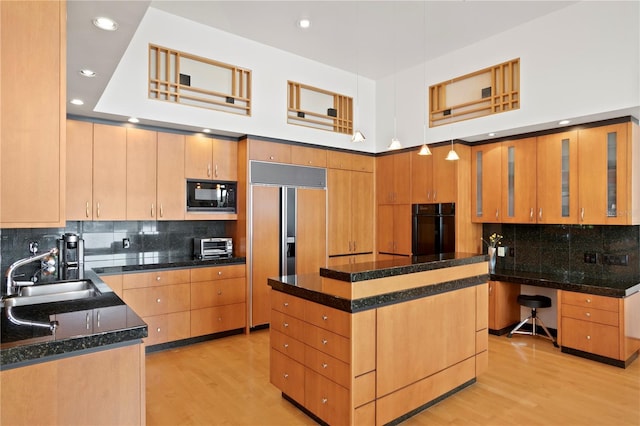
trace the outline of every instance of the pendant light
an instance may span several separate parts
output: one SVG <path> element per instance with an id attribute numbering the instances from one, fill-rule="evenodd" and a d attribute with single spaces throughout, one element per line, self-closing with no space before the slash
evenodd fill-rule
<path id="1" fill-rule="evenodd" d="M 390 144 L 387 149 L 390 150 L 395 150 L 403 148 L 401 144 L 397 137 L 397 121 L 396 117 L 397 111 L 397 91 L 396 87 L 397 69 L 397 49 L 394 49 L 394 70 L 393 83 L 394 105 L 394 135 L 392 139 Z M 396 45 L 396 31 L 394 31 L 394 45 Z M 394 2 L 394 17 L 395 19 L 396 6 Z"/>
<path id="2" fill-rule="evenodd" d="M 357 124 L 359 124 L 359 40 L 358 36 L 359 32 L 357 32 L 356 37 L 356 108 L 355 106 Z M 351 141 L 356 143 L 360 142 L 364 142 L 366 138 L 362 132 L 354 127 L 354 131 L 351 140 Z M 358 4 L 356 1 L 356 24 L 359 17 L 358 12 Z M 358 25 L 355 26 L 358 27 Z"/>
<path id="3" fill-rule="evenodd" d="M 425 156 L 432 155 L 432 153 L 428 147 L 426 140 L 426 125 L 427 103 L 427 95 L 425 90 L 424 96 L 423 111 L 423 144 L 418 152 L 418 155 Z M 426 89 L 426 2 L 423 2 L 423 89 Z"/>
<path id="4" fill-rule="evenodd" d="M 451 150 L 450 150 L 445 158 L 445 160 L 454 161 L 456 161 L 460 159 L 459 155 L 457 153 L 454 149 L 453 142 L 453 137 L 451 140 Z"/>

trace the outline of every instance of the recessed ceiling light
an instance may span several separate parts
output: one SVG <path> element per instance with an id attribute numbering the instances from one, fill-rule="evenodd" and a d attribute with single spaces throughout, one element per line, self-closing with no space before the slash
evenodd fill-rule
<path id="1" fill-rule="evenodd" d="M 88 69 L 81 69 L 79 72 L 79 74 L 85 77 L 94 77 L 96 76 L 96 72 L 92 70 Z"/>
<path id="2" fill-rule="evenodd" d="M 301 18 L 303 19 L 298 20 L 297 24 L 299 28 L 305 29 L 309 28 L 311 26 L 311 22 L 310 20 L 306 18 Z"/>
<path id="3" fill-rule="evenodd" d="M 210 133 L 211 131 L 210 129 L 206 128 L 202 130 L 204 131 L 202 132 L 206 133 Z"/>
<path id="4" fill-rule="evenodd" d="M 93 19 L 93 24 L 97 27 L 104 30 L 110 31 L 114 31 L 118 28 L 118 24 L 113 20 L 109 18 L 105 17 L 97 17 Z"/>
<path id="5" fill-rule="evenodd" d="M 70 100 L 70 103 L 74 105 L 82 105 L 85 103 L 80 99 L 75 98 Z"/>
<path id="6" fill-rule="evenodd" d="M 561 125 L 565 125 L 570 123 L 570 120 L 561 120 L 563 121 L 559 121 L 558 124 Z"/>
<path id="7" fill-rule="evenodd" d="M 131 123 L 138 123 L 139 121 L 140 120 L 134 117 L 131 117 L 127 120 Z"/>
<path id="8" fill-rule="evenodd" d="M 488 136 L 492 137 L 496 135 L 496 133 L 492 133 L 494 132 L 490 133 L 489 132 Z"/>

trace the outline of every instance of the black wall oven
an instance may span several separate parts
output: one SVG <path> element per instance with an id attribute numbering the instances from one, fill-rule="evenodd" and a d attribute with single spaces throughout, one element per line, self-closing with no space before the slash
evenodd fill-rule
<path id="1" fill-rule="evenodd" d="M 442 203 L 440 204 L 412 204 L 412 252 L 414 256 L 439 254 L 455 252 L 455 203 Z"/>

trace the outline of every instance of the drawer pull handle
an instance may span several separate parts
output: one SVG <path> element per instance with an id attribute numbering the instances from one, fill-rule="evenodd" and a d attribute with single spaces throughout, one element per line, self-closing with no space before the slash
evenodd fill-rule
<path id="1" fill-rule="evenodd" d="M 286 349 L 290 346 L 286 343 L 282 345 L 284 346 L 283 347 Z"/>
<path id="2" fill-rule="evenodd" d="M 218 321 L 221 322 L 222 320 L 221 316 L 220 318 L 219 316 Z"/>
<path id="3" fill-rule="evenodd" d="M 161 279 L 160 275 L 159 277 L 158 275 L 156 278 L 156 281 L 160 281 Z"/>
<path id="4" fill-rule="evenodd" d="M 324 315 L 322 315 L 322 318 L 325 322 L 328 318 L 328 316 Z"/>
<path id="5" fill-rule="evenodd" d="M 159 326 L 157 329 L 158 334 L 160 332 L 161 330 L 161 329 Z"/>
<path id="6" fill-rule="evenodd" d="M 90 315 L 88 312 L 86 315 L 86 329 L 89 330 L 90 328 L 90 318 L 91 320 Z"/>
<path id="7" fill-rule="evenodd" d="M 218 290 L 217 294 L 220 295 L 222 295 L 222 291 L 220 290 Z"/>
<path id="8" fill-rule="evenodd" d="M 283 374 L 284 379 L 286 379 L 290 376 L 286 373 Z"/>
<path id="9" fill-rule="evenodd" d="M 218 271 L 218 276 L 221 276 L 222 275 L 222 271 Z"/>
<path id="10" fill-rule="evenodd" d="M 270 155 L 272 156 L 269 156 L 269 159 L 272 160 L 274 159 L 274 156 Z"/>
<path id="11" fill-rule="evenodd" d="M 323 369 L 324 367 L 325 369 L 329 366 L 328 365 L 327 363 L 323 363 L 321 364 Z"/>
<path id="12" fill-rule="evenodd" d="M 322 398 L 322 404 L 326 404 L 328 402 L 328 398 L 324 397 L 326 398 Z"/>
<path id="13" fill-rule="evenodd" d="M 283 322 L 283 327 L 286 328 L 290 325 L 289 324 L 285 322 L 284 324 Z"/>
<path id="14" fill-rule="evenodd" d="M 585 315 L 588 317 L 592 316 L 591 315 L 590 312 L 587 312 Z"/>
<path id="15" fill-rule="evenodd" d="M 591 299 L 589 298 L 587 298 L 586 301 L 586 303 L 591 303 Z"/>
<path id="16" fill-rule="evenodd" d="M 323 340 L 321 341 L 323 345 L 326 345 L 328 342 L 329 341 L 325 339 L 321 339 Z"/>
<path id="17" fill-rule="evenodd" d="M 157 298 L 156 301 L 157 303 L 161 303 L 161 299 L 159 298 Z"/>
<path id="18" fill-rule="evenodd" d="M 283 305 L 284 307 L 288 307 L 289 305 L 289 303 L 288 302 L 284 302 Z"/>
<path id="19" fill-rule="evenodd" d="M 587 336 L 586 337 L 587 340 L 591 340 L 591 336 L 589 335 Z"/>

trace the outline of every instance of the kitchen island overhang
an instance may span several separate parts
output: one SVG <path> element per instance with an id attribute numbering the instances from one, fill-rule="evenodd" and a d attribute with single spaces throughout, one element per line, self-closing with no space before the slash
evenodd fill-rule
<path id="1" fill-rule="evenodd" d="M 397 423 L 473 383 L 488 366 L 488 269 L 486 255 L 457 253 L 443 255 L 408 258 L 324 268 L 317 274 L 269 278 L 272 292 L 271 357 L 271 380 L 286 396 L 322 422 L 329 424 L 382 424 Z M 340 342 L 340 349 L 330 348 L 335 342 Z M 294 391 L 293 383 L 304 391 Z"/>

